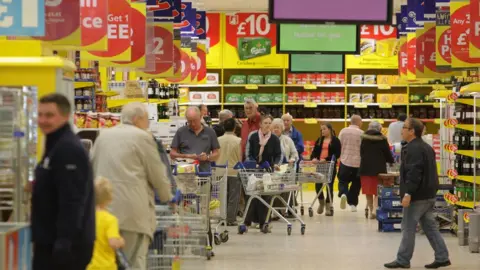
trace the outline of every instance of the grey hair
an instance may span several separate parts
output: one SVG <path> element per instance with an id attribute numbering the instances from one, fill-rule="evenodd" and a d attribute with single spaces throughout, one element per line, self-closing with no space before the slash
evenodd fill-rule
<path id="1" fill-rule="evenodd" d="M 251 98 L 248 98 L 244 100 L 244 105 L 251 104 L 256 106 L 257 104 L 255 100 Z"/>
<path id="2" fill-rule="evenodd" d="M 373 121 L 369 123 L 368 128 L 369 130 L 373 130 L 381 132 L 382 128 L 382 126 L 379 122 L 375 121 Z"/>
<path id="3" fill-rule="evenodd" d="M 281 119 L 284 120 L 284 119 L 288 119 L 293 120 L 293 116 L 288 113 L 287 113 L 283 115 L 282 115 Z"/>
<path id="4" fill-rule="evenodd" d="M 133 102 L 127 104 L 123 106 L 121 113 L 121 119 L 122 123 L 127 124 L 133 124 L 134 119 L 137 118 L 143 118 L 147 112 L 146 106 L 143 104 L 139 102 Z"/>
<path id="5" fill-rule="evenodd" d="M 279 125 L 281 128 L 283 132 L 285 130 L 285 126 L 283 120 L 279 118 L 276 118 L 272 121 L 271 126 L 272 128 L 277 125 Z"/>
<path id="6" fill-rule="evenodd" d="M 219 112 L 219 122 L 222 122 L 229 118 L 233 117 L 233 115 L 232 111 L 225 109 Z"/>
<path id="7" fill-rule="evenodd" d="M 186 111 L 185 116 L 187 116 L 189 112 L 194 111 L 197 115 L 201 117 L 201 113 L 200 109 L 196 106 L 189 106 Z"/>
<path id="8" fill-rule="evenodd" d="M 361 116 L 357 115 L 353 114 L 355 115 L 352 115 L 350 120 L 351 124 L 354 124 L 358 122 L 358 121 L 361 122 L 362 120 Z"/>

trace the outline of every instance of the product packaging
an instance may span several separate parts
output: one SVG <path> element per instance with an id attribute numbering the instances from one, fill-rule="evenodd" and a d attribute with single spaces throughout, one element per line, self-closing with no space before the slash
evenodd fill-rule
<path id="1" fill-rule="evenodd" d="M 242 97 L 243 101 L 248 100 L 253 100 L 257 101 L 257 94 L 248 93 L 246 94 L 242 94 Z"/>
<path id="2" fill-rule="evenodd" d="M 220 97 L 220 95 L 218 91 L 213 91 L 211 92 L 204 92 L 203 95 L 203 102 L 208 103 L 219 103 Z"/>
<path id="3" fill-rule="evenodd" d="M 330 82 L 330 74 L 316 74 L 316 84 L 318 85 L 322 85 L 329 84 Z"/>
<path id="4" fill-rule="evenodd" d="M 363 84 L 363 75 L 352 75 L 351 79 L 351 83 L 354 84 Z"/>
<path id="5" fill-rule="evenodd" d="M 226 102 L 229 103 L 242 103 L 243 101 L 242 94 L 236 93 L 227 93 L 226 96 Z"/>
<path id="6" fill-rule="evenodd" d="M 197 103 L 203 103 L 204 95 L 204 93 L 202 92 L 189 92 L 189 98 L 190 102 Z"/>
<path id="7" fill-rule="evenodd" d="M 364 78 L 364 84 L 376 84 L 376 75 L 365 75 Z"/>
<path id="8" fill-rule="evenodd" d="M 361 94 L 357 93 L 353 93 L 349 95 L 349 102 L 352 103 L 360 103 L 361 101 L 361 96 L 362 98 Z"/>
<path id="9" fill-rule="evenodd" d="M 232 84 L 246 84 L 247 82 L 247 76 L 243 75 L 232 75 L 229 80 L 229 83 Z"/>
<path id="10" fill-rule="evenodd" d="M 254 58 L 271 54 L 271 48 L 272 46 L 270 38 L 258 37 L 253 37 L 251 38 L 238 38 L 238 42 L 237 49 L 240 60 L 246 60 Z"/>
<path id="11" fill-rule="evenodd" d="M 400 103 L 408 103 L 408 95 L 406 94 L 393 94 L 393 102 L 391 102 L 396 104 Z"/>
<path id="12" fill-rule="evenodd" d="M 189 88 L 179 88 L 179 98 L 178 102 L 181 103 L 188 103 L 190 101 Z"/>
<path id="13" fill-rule="evenodd" d="M 217 73 L 207 73 L 206 76 L 206 84 L 212 84 L 214 85 L 219 84 L 219 74 Z"/>
<path id="14" fill-rule="evenodd" d="M 298 94 L 298 102 L 301 103 L 307 102 L 308 97 L 308 93 L 306 92 L 300 92 L 296 93 Z"/>
<path id="15" fill-rule="evenodd" d="M 362 103 L 373 103 L 374 101 L 374 94 L 370 94 L 368 93 L 366 94 L 362 94 Z"/>
<path id="16" fill-rule="evenodd" d="M 389 85 L 391 84 L 391 76 L 389 75 L 378 75 L 377 78 L 377 83 L 379 84 L 386 85 L 384 84 Z"/>
<path id="17" fill-rule="evenodd" d="M 282 94 L 277 93 L 273 94 L 273 102 L 276 103 L 283 103 L 283 94 Z"/>
<path id="18" fill-rule="evenodd" d="M 266 75 L 265 78 L 265 82 L 263 83 L 268 84 L 282 84 L 281 80 L 281 76 L 279 75 Z"/>
<path id="19" fill-rule="evenodd" d="M 298 97 L 299 92 L 289 92 L 288 91 L 287 96 L 288 103 L 298 103 Z"/>
<path id="20" fill-rule="evenodd" d="M 298 74 L 289 73 L 287 76 L 287 84 L 290 85 L 294 85 L 299 84 L 298 82 L 299 78 Z"/>
<path id="21" fill-rule="evenodd" d="M 344 84 L 345 82 L 345 74 L 331 74 L 330 77 L 330 83 L 333 84 Z"/>
<path id="22" fill-rule="evenodd" d="M 383 103 L 392 104 L 393 102 L 393 95 L 391 94 L 377 94 L 377 103 Z"/>
<path id="23" fill-rule="evenodd" d="M 263 79 L 264 79 L 262 75 L 248 75 L 247 79 L 247 83 L 250 84 L 262 84 L 264 83 Z"/>
<path id="24" fill-rule="evenodd" d="M 330 101 L 334 103 L 340 103 L 345 102 L 345 93 L 343 92 L 332 92 L 330 97 Z"/>
<path id="25" fill-rule="evenodd" d="M 98 128 L 98 114 L 93 112 L 89 112 L 86 117 L 86 121 L 85 128 Z"/>
<path id="26" fill-rule="evenodd" d="M 273 96 L 272 94 L 260 93 L 258 94 L 257 95 L 257 101 L 260 103 L 269 103 L 273 102 Z"/>

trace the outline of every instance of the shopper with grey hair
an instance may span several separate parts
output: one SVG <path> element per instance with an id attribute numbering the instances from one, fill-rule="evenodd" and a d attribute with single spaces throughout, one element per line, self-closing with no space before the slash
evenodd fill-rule
<path id="1" fill-rule="evenodd" d="M 246 99 L 244 106 L 245 112 L 247 119 L 242 124 L 241 134 L 242 142 L 242 149 L 243 155 L 245 158 L 246 149 L 246 145 L 249 139 L 249 135 L 253 132 L 259 130 L 261 121 L 261 116 L 258 110 L 258 104 L 252 99 Z"/>
<path id="2" fill-rule="evenodd" d="M 215 125 L 212 127 L 214 130 L 218 138 L 224 135 L 225 133 L 224 125 L 224 121 L 228 119 L 233 118 L 233 113 L 229 110 L 225 109 L 219 112 L 219 123 Z"/>
<path id="3" fill-rule="evenodd" d="M 111 205 L 112 213 L 118 218 L 121 236 L 125 239 L 125 246 L 124 251 L 133 269 L 145 269 L 148 247 L 152 240 L 156 228 L 154 192 L 156 191 L 161 201 L 168 202 L 173 198 L 167 172 L 169 164 L 164 164 L 161 160 L 158 152 L 156 143 L 148 131 L 149 123 L 146 106 L 141 103 L 135 102 L 127 104 L 123 107 L 121 116 L 122 124 L 112 128 L 101 130 L 92 150 L 92 161 L 95 175 L 110 179 L 114 188 L 113 201 Z"/>
<path id="4" fill-rule="evenodd" d="M 378 174 L 387 172 L 386 163 L 392 163 L 394 162 L 387 138 L 381 133 L 382 127 L 380 123 L 376 121 L 372 121 L 369 125 L 367 131 L 361 136 L 362 140 L 360 150 L 360 154 L 361 158 L 359 171 L 362 189 L 362 193 L 366 195 L 367 205 L 365 212 L 365 216 L 375 220 L 376 217 L 376 212 L 377 204 L 376 200 L 378 181 Z"/>

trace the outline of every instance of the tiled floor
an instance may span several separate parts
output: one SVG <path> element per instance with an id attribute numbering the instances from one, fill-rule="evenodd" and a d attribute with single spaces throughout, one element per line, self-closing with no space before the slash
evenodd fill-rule
<path id="1" fill-rule="evenodd" d="M 382 233 L 377 232 L 377 220 L 366 220 L 363 213 L 364 203 L 362 203 L 357 213 L 352 213 L 346 210 L 341 211 L 337 205 L 334 217 L 319 216 L 315 214 L 312 218 L 304 216 L 307 227 L 306 233 L 303 237 L 300 233 L 300 226 L 298 222 L 294 223 L 292 235 L 287 237 L 286 224 L 278 222 L 273 223 L 272 233 L 265 235 L 256 230 L 251 230 L 245 235 L 237 235 L 237 227 L 231 227 L 230 239 L 227 243 L 214 247 L 216 255 L 212 260 L 206 263 L 206 270 L 264 270 L 273 269 L 278 270 L 297 269 L 304 270 L 323 269 L 327 270 L 354 269 L 368 270 L 383 269 L 383 264 L 394 260 L 396 252 L 400 242 L 400 232 Z M 470 254 L 467 247 L 458 247 L 457 238 L 448 234 L 444 234 L 450 253 L 453 266 L 447 269 L 480 270 L 480 254 Z M 433 261 L 433 251 L 424 235 L 417 235 L 416 248 L 412 262 L 412 269 L 424 269 L 423 265 Z"/>

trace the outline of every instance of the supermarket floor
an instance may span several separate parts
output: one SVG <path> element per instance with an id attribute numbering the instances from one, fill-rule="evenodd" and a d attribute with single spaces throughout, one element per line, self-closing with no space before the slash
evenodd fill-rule
<path id="1" fill-rule="evenodd" d="M 334 217 L 319 216 L 315 214 L 312 218 L 304 216 L 307 227 L 306 233 L 303 237 L 300 233 L 300 226 L 298 222 L 294 223 L 291 237 L 287 236 L 285 223 L 274 222 L 271 234 L 264 235 L 257 230 L 252 229 L 245 235 L 237 235 L 237 227 L 230 227 L 230 239 L 227 243 L 214 247 L 216 256 L 206 264 L 208 270 L 270 270 L 298 269 L 303 270 L 317 269 L 334 270 L 346 269 L 363 270 L 384 269 L 383 264 L 394 260 L 400 242 L 401 236 L 400 232 L 384 233 L 377 232 L 377 221 L 365 219 L 363 211 L 365 204 L 362 200 L 358 212 L 354 213 L 346 210 L 340 210 L 337 204 Z M 458 247 L 457 238 L 445 232 L 444 236 L 448 246 L 453 266 L 445 269 L 480 270 L 480 254 L 470 254 L 467 247 Z M 424 235 L 417 234 L 414 257 L 411 263 L 413 269 L 425 269 L 424 265 L 433 261 L 433 251 Z"/>

